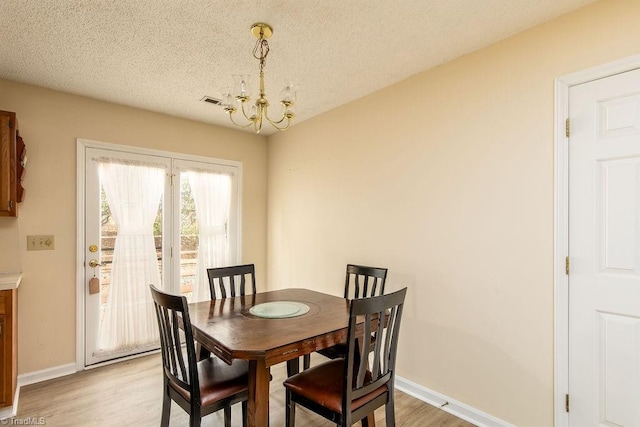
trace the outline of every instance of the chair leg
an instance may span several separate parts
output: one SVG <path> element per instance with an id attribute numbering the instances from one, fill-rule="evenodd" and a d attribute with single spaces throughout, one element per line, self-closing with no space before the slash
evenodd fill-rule
<path id="1" fill-rule="evenodd" d="M 224 412 L 224 426 L 227 427 L 231 427 L 231 406 L 229 405 L 227 406 L 225 406 L 223 410 Z"/>
<path id="2" fill-rule="evenodd" d="M 390 397 L 388 402 L 386 403 L 385 408 L 386 427 L 395 427 L 395 413 L 394 402 L 393 397 Z"/>
<path id="3" fill-rule="evenodd" d="M 200 408 L 201 407 L 197 406 L 194 409 L 192 406 L 192 410 L 190 416 L 190 421 L 189 426 L 192 427 L 200 427 L 201 425 L 201 413 Z"/>
<path id="4" fill-rule="evenodd" d="M 242 408 L 242 423 L 243 427 L 247 427 L 248 406 L 248 402 L 247 401 L 243 401 L 241 404 Z"/>
<path id="5" fill-rule="evenodd" d="M 171 406 L 171 399 L 169 395 L 169 391 L 165 385 L 165 390 L 164 392 L 162 408 L 161 423 L 161 427 L 168 427 L 169 425 L 170 414 Z"/>
<path id="6" fill-rule="evenodd" d="M 291 398 L 291 393 L 288 389 L 286 392 L 285 419 L 285 427 L 295 427 L 295 402 Z"/>

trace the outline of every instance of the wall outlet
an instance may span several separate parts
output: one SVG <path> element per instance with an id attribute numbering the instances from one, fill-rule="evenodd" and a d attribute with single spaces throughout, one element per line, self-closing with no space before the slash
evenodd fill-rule
<path id="1" fill-rule="evenodd" d="M 27 251 L 50 250 L 55 250 L 55 235 L 33 235 L 31 236 L 27 236 Z"/>

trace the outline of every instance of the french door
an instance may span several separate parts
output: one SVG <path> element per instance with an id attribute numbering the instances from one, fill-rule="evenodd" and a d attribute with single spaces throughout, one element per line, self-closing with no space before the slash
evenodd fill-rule
<path id="1" fill-rule="evenodd" d="M 172 293 L 185 295 L 191 302 L 209 299 L 206 268 L 233 264 L 239 261 L 238 235 L 239 225 L 238 204 L 241 167 L 238 163 L 83 141 L 79 141 L 79 157 L 83 156 L 82 196 L 84 226 L 78 228 L 82 235 L 82 269 L 78 295 L 83 301 L 84 323 L 84 366 L 91 365 L 152 350 L 159 346 L 156 320 L 149 288 L 150 284 Z"/>

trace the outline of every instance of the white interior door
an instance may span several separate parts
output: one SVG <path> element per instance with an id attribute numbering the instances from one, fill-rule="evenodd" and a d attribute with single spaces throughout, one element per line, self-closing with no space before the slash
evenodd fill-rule
<path id="1" fill-rule="evenodd" d="M 569 422 L 572 427 L 607 426 L 640 427 L 640 69 L 569 88 L 569 105 L 571 133 L 569 140 L 569 254 L 571 262 L 569 280 L 569 391 L 570 401 Z"/>

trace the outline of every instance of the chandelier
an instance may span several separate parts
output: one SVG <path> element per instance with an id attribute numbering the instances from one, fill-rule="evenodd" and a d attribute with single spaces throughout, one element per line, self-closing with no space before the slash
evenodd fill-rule
<path id="1" fill-rule="evenodd" d="M 264 80 L 264 69 L 267 56 L 269 52 L 269 46 L 267 39 L 272 35 L 273 31 L 269 24 L 257 23 L 251 26 L 251 33 L 258 39 L 253 50 L 253 56 L 259 60 L 259 96 L 253 104 L 249 106 L 251 91 L 248 82 L 250 75 L 234 75 L 234 89 L 222 88 L 223 97 L 222 104 L 224 111 L 228 113 L 233 124 L 242 128 L 253 126 L 255 132 L 259 133 L 265 121 L 281 132 L 289 128 L 291 120 L 296 116 L 293 110 L 296 96 L 296 90 L 293 84 L 288 83 L 280 93 L 280 103 L 283 108 L 280 116 L 274 119 L 268 115 L 269 102 L 266 98 Z M 235 116 L 238 111 L 242 112 L 241 122 L 236 121 Z"/>

